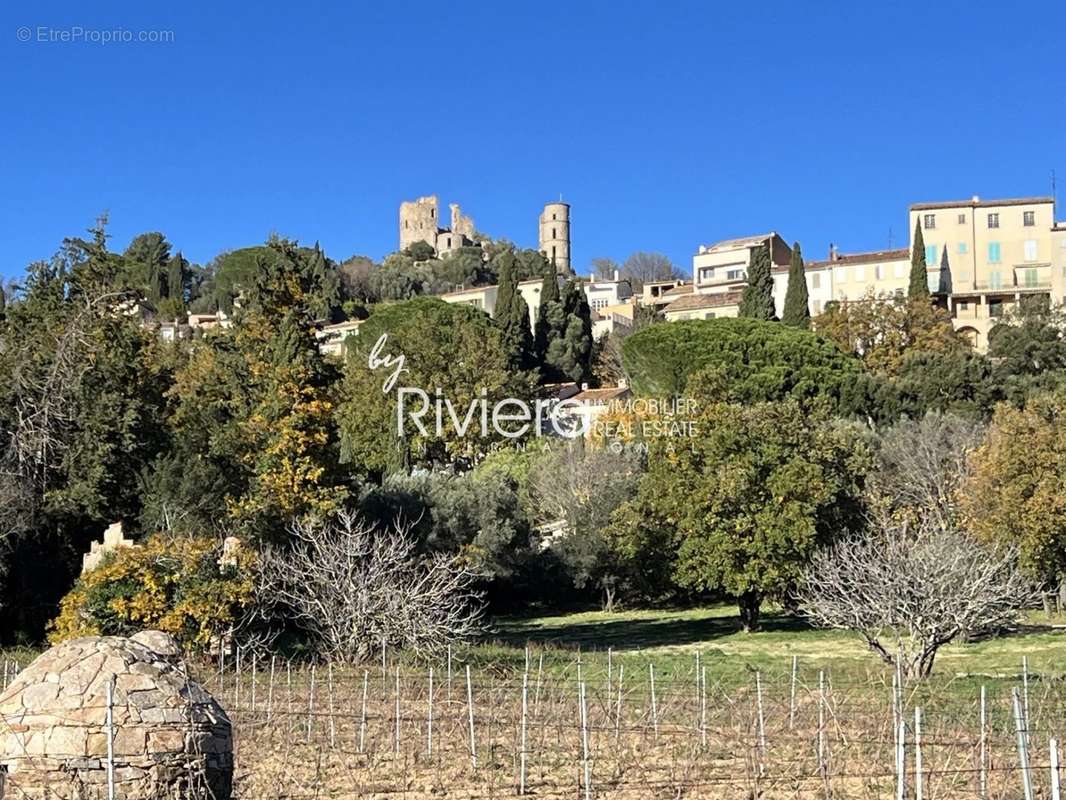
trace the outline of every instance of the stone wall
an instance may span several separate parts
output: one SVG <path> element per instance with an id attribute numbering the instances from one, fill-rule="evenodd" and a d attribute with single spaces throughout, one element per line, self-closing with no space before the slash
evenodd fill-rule
<path id="1" fill-rule="evenodd" d="M 440 226 L 439 211 L 439 203 L 436 194 L 419 198 L 414 201 L 405 201 L 401 203 L 399 211 L 399 249 L 404 250 L 412 244 L 422 241 L 436 248 L 437 233 Z"/>
<path id="2" fill-rule="evenodd" d="M 188 677 L 180 663 L 180 651 L 172 638 L 160 632 L 147 632 L 131 639 L 116 637 L 88 637 L 65 642 L 40 655 L 0 696 L 0 771 L 6 772 L 5 796 L 29 800 L 101 800 L 108 796 L 108 685 L 113 686 L 111 741 L 117 800 L 165 798 L 229 800 L 232 790 L 232 731 L 228 717 L 216 701 Z"/>
<path id="3" fill-rule="evenodd" d="M 122 522 L 116 522 L 109 526 L 104 533 L 102 542 L 92 542 L 89 552 L 83 555 L 82 575 L 96 568 L 100 563 L 106 553 L 125 547 L 132 547 L 136 546 L 132 540 L 124 537 Z"/>

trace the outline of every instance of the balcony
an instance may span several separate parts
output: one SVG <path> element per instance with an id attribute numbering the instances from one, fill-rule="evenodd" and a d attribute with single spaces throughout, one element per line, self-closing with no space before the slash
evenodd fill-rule
<path id="1" fill-rule="evenodd" d="M 716 286 L 725 286 L 744 283 L 747 281 L 747 271 L 742 269 L 731 269 L 727 271 L 720 271 L 710 270 L 708 275 L 702 272 L 698 274 L 697 285 L 701 287 Z"/>

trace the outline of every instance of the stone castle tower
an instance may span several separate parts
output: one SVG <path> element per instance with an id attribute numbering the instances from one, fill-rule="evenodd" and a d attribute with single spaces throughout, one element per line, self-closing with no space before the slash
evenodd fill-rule
<path id="1" fill-rule="evenodd" d="M 402 250 L 419 241 L 427 243 L 434 248 L 438 256 L 445 254 L 461 247 L 473 244 L 476 229 L 472 218 L 462 213 L 459 204 L 453 203 L 449 205 L 452 226 L 443 228 L 440 224 L 439 203 L 436 194 L 401 203 L 399 213 L 399 249 Z"/>
<path id="2" fill-rule="evenodd" d="M 560 273 L 572 274 L 570 252 L 570 206 L 566 203 L 561 201 L 547 203 L 539 220 L 539 248 L 542 254 L 555 264 Z"/>
<path id="3" fill-rule="evenodd" d="M 414 201 L 405 201 L 401 203 L 399 211 L 399 249 L 403 250 L 415 243 L 421 241 L 435 247 L 439 224 L 439 203 L 436 195 L 420 197 Z"/>

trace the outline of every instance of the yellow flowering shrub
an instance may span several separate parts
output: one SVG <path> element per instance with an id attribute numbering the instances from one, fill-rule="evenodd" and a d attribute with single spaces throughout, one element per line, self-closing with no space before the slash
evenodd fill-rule
<path id="1" fill-rule="evenodd" d="M 75 637 L 93 635 L 129 635 L 145 629 L 158 629 L 170 634 L 186 647 L 205 650 L 213 637 L 228 631 L 253 601 L 256 575 L 256 557 L 248 548 L 237 548 L 233 561 L 220 566 L 221 545 L 213 540 L 198 538 L 171 538 L 155 535 L 134 548 L 124 548 L 106 555 L 99 567 L 82 576 L 61 602 L 59 615 L 49 625 L 49 639 L 53 644 Z"/>

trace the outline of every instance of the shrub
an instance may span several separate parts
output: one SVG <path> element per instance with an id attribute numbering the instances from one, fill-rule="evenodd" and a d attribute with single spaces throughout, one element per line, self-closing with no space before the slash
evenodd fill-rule
<path id="1" fill-rule="evenodd" d="M 254 600 L 256 580 L 256 556 L 247 549 L 238 547 L 231 563 L 220 564 L 221 547 L 216 541 L 202 538 L 170 538 L 155 534 L 138 547 L 122 549 L 106 555 L 99 567 L 82 576 L 61 602 L 59 616 L 49 625 L 49 640 L 54 644 L 71 638 L 94 635 L 130 635 L 144 629 L 157 629 L 170 634 L 186 647 L 205 651 L 213 638 L 231 630 Z"/>
<path id="2" fill-rule="evenodd" d="M 712 391 L 715 399 L 729 402 L 750 403 L 793 399 L 805 405 L 816 398 L 827 397 L 835 407 L 847 403 L 843 398 L 862 373 L 862 367 L 855 358 L 841 352 L 832 344 L 814 333 L 772 322 L 738 318 L 694 320 L 647 327 L 628 337 L 623 346 L 623 363 L 637 394 L 658 397 L 676 396 L 697 388 L 689 381 L 699 373 L 699 391 Z"/>

